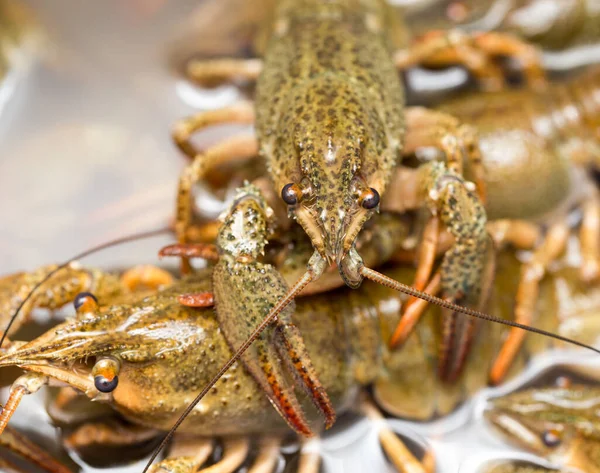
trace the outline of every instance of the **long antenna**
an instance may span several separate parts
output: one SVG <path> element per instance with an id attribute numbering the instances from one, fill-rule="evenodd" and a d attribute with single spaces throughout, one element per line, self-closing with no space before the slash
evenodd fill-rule
<path id="1" fill-rule="evenodd" d="M 225 364 L 220 368 L 218 372 L 187 407 L 153 453 L 142 473 L 147 473 L 153 462 L 172 437 L 177 429 L 196 406 L 232 365 L 237 362 L 248 348 L 275 319 L 279 314 L 294 299 L 293 295 L 299 293 L 313 278 L 312 274 L 308 272 L 293 285 L 288 292 L 288 295 L 275 305 L 271 311 Z M 385 286 L 411 296 L 421 298 L 428 302 L 465 315 L 543 335 L 596 352 L 600 355 L 600 350 L 580 342 L 547 331 L 497 317 L 472 309 L 460 306 L 451 302 L 421 291 L 417 290 L 412 287 L 394 280 L 372 269 L 364 267 L 359 270 L 364 277 Z"/>
<path id="2" fill-rule="evenodd" d="M 516 328 L 522 329 L 526 331 L 542 335 L 570 344 L 590 350 L 600 354 L 600 349 L 566 337 L 540 329 L 490 315 L 480 311 L 461 306 L 432 295 L 417 290 L 412 287 L 399 282 L 372 269 L 362 267 L 361 274 L 367 278 L 382 285 L 390 288 L 424 300 L 428 302 L 453 311 L 458 313 L 484 320 Z"/>
<path id="3" fill-rule="evenodd" d="M 109 241 L 84 251 L 76 255 L 60 265 L 49 273 L 39 282 L 34 286 L 21 303 L 13 314 L 0 339 L 0 347 L 2 346 L 7 335 L 10 329 L 24 305 L 29 301 L 37 289 L 51 278 L 55 274 L 76 260 L 80 259 L 105 249 L 129 242 L 144 239 L 171 232 L 169 226 L 157 229 L 130 235 Z"/>

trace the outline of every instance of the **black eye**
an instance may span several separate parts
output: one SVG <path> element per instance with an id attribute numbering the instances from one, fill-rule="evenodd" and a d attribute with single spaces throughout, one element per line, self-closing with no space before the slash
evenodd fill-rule
<path id="1" fill-rule="evenodd" d="M 112 380 L 108 380 L 108 379 L 101 375 L 97 375 L 94 379 L 94 383 L 97 390 L 103 393 L 109 393 L 115 390 L 118 384 L 118 376 L 114 376 Z"/>
<path id="2" fill-rule="evenodd" d="M 97 298 L 91 293 L 89 292 L 80 292 L 75 298 L 73 303 L 74 305 L 75 310 L 79 310 L 85 303 L 91 300 L 93 300 L 94 304 L 97 304 L 98 302 Z"/>
<path id="3" fill-rule="evenodd" d="M 289 205 L 294 205 L 299 202 L 301 193 L 297 185 L 293 183 L 290 183 L 285 185 L 282 189 L 281 195 L 284 202 Z"/>
<path id="4" fill-rule="evenodd" d="M 380 196 L 378 192 L 374 188 L 370 188 L 370 189 L 364 192 L 361 197 L 361 206 L 368 210 L 376 208 L 379 204 L 380 200 Z"/>
<path id="5" fill-rule="evenodd" d="M 542 440 L 544 444 L 548 447 L 553 448 L 561 444 L 561 436 L 559 431 L 551 429 L 544 432 L 542 436 Z"/>

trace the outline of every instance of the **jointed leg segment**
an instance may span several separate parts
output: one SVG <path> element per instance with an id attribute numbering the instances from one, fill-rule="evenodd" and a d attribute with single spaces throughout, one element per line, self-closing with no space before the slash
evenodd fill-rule
<path id="1" fill-rule="evenodd" d="M 420 206 L 424 201 L 433 213 L 425 228 L 414 287 L 420 290 L 429 283 L 428 289 L 437 290 L 441 287 L 444 297 L 455 302 L 477 303 L 480 293 L 481 278 L 487 251 L 488 239 L 485 227 L 486 219 L 481 197 L 485 194 L 482 163 L 475 133 L 470 127 L 466 127 L 451 115 L 416 107 L 407 110 L 409 127 L 407 132 L 405 153 L 411 153 L 422 146 L 433 146 L 444 152 L 447 162 L 432 162 L 422 165 L 415 173 L 418 197 L 414 200 Z M 391 340 L 391 346 L 396 347 L 406 340 L 427 305 L 411 298 L 406 305 L 404 315 Z M 444 325 L 444 345 L 440 362 L 440 372 L 446 373 L 454 346 L 455 314 L 446 314 Z M 430 281 L 439 242 L 440 224 L 454 237 L 454 243 L 445 253 L 439 273 Z M 470 161 L 479 181 L 477 187 L 462 178 L 464 155 Z M 467 321 L 464 343 L 468 346 L 472 332 Z"/>
<path id="2" fill-rule="evenodd" d="M 409 48 L 397 51 L 394 58 L 397 68 L 404 69 L 419 64 L 435 67 L 461 64 L 466 68 L 489 89 L 499 89 L 505 86 L 505 81 L 502 71 L 493 61 L 493 57 L 504 56 L 513 57 L 520 62 L 528 85 L 533 88 L 543 88 L 546 84 L 544 71 L 541 62 L 541 55 L 535 47 L 507 34 L 494 32 L 487 32 L 469 33 L 458 30 L 432 31 Z"/>
<path id="3" fill-rule="evenodd" d="M 33 310 L 37 308 L 56 310 L 72 302 L 80 292 L 94 292 L 100 300 L 109 300 L 123 290 L 118 278 L 113 275 L 97 270 L 89 270 L 81 267 L 80 263 L 74 262 L 69 265 L 57 271 L 34 292 L 24 306 L 20 308 L 19 316 L 12 328 L 9 335 L 29 319 Z M 37 284 L 44 280 L 52 272 L 56 270 L 58 266 L 52 265 L 43 267 L 31 273 L 17 273 L 0 279 L 0 316 L 11 317 Z M 2 327 L 7 326 L 1 319 Z"/>
<path id="4" fill-rule="evenodd" d="M 23 375 L 16 380 L 11 387 L 9 398 L 0 413 L 0 435 L 1 435 L 20 402 L 23 396 L 37 392 L 41 387 L 48 383 L 48 377 L 34 372 L 30 372 Z"/>
<path id="5" fill-rule="evenodd" d="M 175 229 L 179 242 L 183 243 L 187 242 L 187 231 L 191 225 L 192 207 L 192 188 L 195 183 L 205 178 L 210 169 L 220 164 L 233 161 L 250 159 L 258 154 L 258 146 L 256 138 L 252 136 L 241 136 L 233 138 L 212 147 L 203 152 L 196 149 L 190 140 L 192 134 L 208 126 L 223 123 L 252 123 L 254 119 L 254 111 L 251 103 L 245 102 L 234 106 L 215 111 L 202 112 L 194 116 L 179 122 L 175 127 L 174 138 L 181 150 L 194 160 L 184 170 L 179 179 L 177 199 Z M 184 272 L 190 272 L 189 261 L 185 257 L 182 261 L 182 268 Z"/>
<path id="6" fill-rule="evenodd" d="M 568 225 L 564 222 L 559 222 L 551 227 L 542 244 L 534 252 L 530 261 L 523 266 L 516 297 L 515 320 L 523 325 L 530 325 L 534 315 L 539 289 L 539 283 L 544 276 L 550 263 L 556 259 L 564 251 L 569 234 Z M 493 384 L 497 384 L 504 378 L 526 335 L 525 331 L 517 328 L 512 328 L 500 351 L 491 370 L 490 379 Z"/>
<path id="7" fill-rule="evenodd" d="M 261 59 L 254 58 L 250 59 L 222 58 L 223 59 L 201 60 L 192 60 L 187 67 L 187 75 L 195 82 L 206 87 L 216 86 L 226 82 L 231 82 L 237 80 L 255 81 L 261 72 L 263 67 L 263 63 Z"/>
<path id="8" fill-rule="evenodd" d="M 29 440 L 27 437 L 8 427 L 0 437 L 0 446 L 3 447 L 27 460 L 39 466 L 49 473 L 71 473 L 70 469 L 60 463 L 52 457 L 43 449 Z M 13 472 L 17 472 L 26 471 L 15 466 L 0 458 L 0 471 Z"/>
<path id="9" fill-rule="evenodd" d="M 380 425 L 379 430 L 379 438 L 383 449 L 398 471 L 408 473 L 426 473 L 428 472 L 423 465 L 408 449 L 396 434 L 385 425 L 385 420 L 382 414 L 379 410 L 370 400 L 364 399 L 361 404 L 361 411 L 371 420 L 375 421 Z"/>

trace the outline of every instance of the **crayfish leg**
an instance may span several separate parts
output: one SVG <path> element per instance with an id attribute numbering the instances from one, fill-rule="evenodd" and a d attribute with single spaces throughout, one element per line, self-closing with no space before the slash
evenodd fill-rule
<path id="1" fill-rule="evenodd" d="M 390 348 L 394 349 L 403 345 L 413 331 L 415 326 L 421 318 L 428 305 L 428 303 L 422 299 L 415 299 L 415 302 L 406 308 L 394 332 L 390 341 Z M 431 280 L 428 285 L 424 288 L 424 292 L 433 295 L 437 295 L 441 288 L 441 277 L 439 271 Z"/>
<path id="2" fill-rule="evenodd" d="M 8 426 L 0 436 L 0 446 L 25 459 L 39 466 L 49 473 L 71 473 L 71 470 L 50 455 L 43 449 L 15 430 Z M 6 461 L 0 458 L 0 471 L 18 472 L 24 471 Z"/>
<path id="3" fill-rule="evenodd" d="M 48 383 L 48 377 L 35 372 L 31 372 L 23 375 L 16 380 L 11 387 L 10 394 L 8 399 L 0 412 L 0 434 L 1 436 L 16 409 L 22 400 L 23 396 L 37 392 L 40 388 Z"/>
<path id="4" fill-rule="evenodd" d="M 118 419 L 108 419 L 105 421 L 91 422 L 87 422 L 77 428 L 65 438 L 64 442 L 66 446 L 76 451 L 86 448 L 96 448 L 110 446 L 120 447 L 133 446 L 153 439 L 159 436 L 160 432 L 154 429 L 149 428 L 133 424 L 128 424 Z"/>
<path id="5" fill-rule="evenodd" d="M 189 307 L 194 307 L 198 308 L 211 307 L 214 305 L 214 294 L 211 292 L 202 292 L 204 293 L 187 294 L 183 294 L 178 296 L 178 302 L 183 305 Z"/>
<path id="6" fill-rule="evenodd" d="M 121 292 L 122 288 L 117 277 L 99 270 L 82 268 L 79 263 L 74 262 L 62 268 L 56 265 L 44 266 L 31 273 L 18 273 L 0 278 L 0 322 L 4 331 L 9 319 L 3 320 L 4 317 L 11 317 L 19 309 L 18 317 L 7 335 L 12 334 L 25 322 L 29 319 L 34 309 L 41 308 L 52 310 L 58 309 L 72 302 L 80 292 L 93 291 L 99 298 L 108 300 Z"/>
<path id="7" fill-rule="evenodd" d="M 439 243 L 440 219 L 436 216 L 432 216 L 426 224 L 422 234 L 422 240 L 419 246 L 419 253 L 418 264 L 413 287 L 419 291 L 423 291 L 427 285 L 431 277 L 436 257 L 437 250 Z M 410 331 L 405 328 L 401 329 L 400 324 L 390 341 L 390 346 L 394 348 L 402 344 L 405 340 Z M 406 315 L 411 305 L 415 304 L 419 299 L 415 297 L 410 297 L 404 307 L 402 318 L 403 326 L 407 327 L 409 319 Z"/>
<path id="8" fill-rule="evenodd" d="M 490 239 L 486 230 L 486 214 L 482 203 L 475 188 L 461 177 L 455 149 L 458 142 L 450 135 L 444 135 L 447 148 L 446 154 L 452 157 L 447 165 L 442 162 L 433 161 L 421 166 L 417 172 L 418 187 L 422 200 L 426 202 L 434 219 L 438 219 L 453 237 L 455 242 L 444 253 L 439 271 L 440 285 L 443 299 L 453 303 L 481 306 L 482 287 L 491 256 Z M 459 375 L 471 345 L 475 327 L 474 321 L 468 320 L 462 324 L 461 334 L 457 334 L 457 317 L 455 313 L 445 310 L 443 322 L 443 338 L 439 359 L 439 377 L 446 381 Z M 409 336 L 426 306 L 421 302 L 413 302 L 408 307 L 391 340 L 392 347 L 397 346 Z M 422 281 L 431 270 L 433 258 L 436 252 L 437 240 L 432 243 L 426 242 L 425 254 L 427 267 L 421 271 L 417 283 L 422 285 Z M 428 225 L 428 238 L 432 233 L 438 233 L 437 225 Z M 430 281 L 428 289 L 438 290 L 435 277 Z"/>
<path id="9" fill-rule="evenodd" d="M 223 445 L 224 452 L 221 460 L 209 467 L 202 469 L 202 466 L 208 461 L 214 450 L 214 439 L 176 437 L 166 458 L 152 467 L 149 471 L 153 473 L 197 473 L 201 472 L 222 473 L 229 473 L 235 471 L 243 462 L 247 456 L 249 448 L 249 443 L 247 439 L 239 438 L 233 438 L 224 440 Z"/>
<path id="10" fill-rule="evenodd" d="M 212 87 L 220 85 L 224 83 L 243 80 L 244 81 L 255 81 L 258 77 L 263 67 L 263 63 L 261 59 L 255 58 L 244 59 L 232 58 L 221 58 L 217 59 L 197 60 L 190 61 L 186 68 L 187 75 L 191 80 L 204 87 Z"/>
<path id="11" fill-rule="evenodd" d="M 297 473 L 319 473 L 321 462 L 321 456 L 318 450 L 313 446 L 318 445 L 318 438 L 302 442 L 302 445 L 300 451 L 300 458 Z"/>
<path id="12" fill-rule="evenodd" d="M 591 196 L 587 198 L 583 204 L 583 214 L 580 235 L 582 259 L 581 278 L 584 282 L 592 282 L 597 280 L 600 274 L 600 196 L 597 190 L 594 189 Z"/>
<path id="13" fill-rule="evenodd" d="M 494 63 L 494 58 L 501 56 L 513 57 L 521 64 L 525 79 L 531 88 L 543 89 L 546 85 L 546 80 L 540 53 L 537 48 L 508 34 L 493 32 L 466 32 L 460 30 L 430 31 L 408 48 L 397 51 L 393 57 L 397 68 L 404 69 L 419 64 L 429 67 L 443 67 L 455 64 L 463 65 L 486 89 L 495 90 L 503 88 L 506 82 L 502 70 Z"/>
<path id="14" fill-rule="evenodd" d="M 445 156 L 445 163 L 431 163 L 421 166 L 415 176 L 413 201 L 418 202 L 427 201 L 432 214 L 424 230 L 419 252 L 419 264 L 413 287 L 421 292 L 428 283 L 432 291 L 436 285 L 431 277 L 438 248 L 440 244 L 440 223 L 444 224 L 456 241 L 446 253 L 441 274 L 444 297 L 456 303 L 458 290 L 450 285 L 461 285 L 464 293 L 469 287 L 472 293 L 477 283 L 477 270 L 455 268 L 457 258 L 468 257 L 476 262 L 484 258 L 476 252 L 481 249 L 486 239 L 485 230 L 486 216 L 482 205 L 486 194 L 481 157 L 476 135 L 472 128 L 447 113 L 430 110 L 422 107 L 410 107 L 407 111 L 408 128 L 404 153 L 410 154 L 425 146 L 432 146 L 440 150 Z M 391 339 L 390 346 L 394 349 L 406 341 L 427 305 L 411 297 L 404 308 L 402 318 Z M 453 350 L 454 315 L 447 314 L 444 325 L 446 352 Z M 464 159 L 469 163 L 476 177 L 475 192 L 470 188 L 474 187 L 462 179 Z M 392 202 L 401 202 L 407 199 L 392 196 Z M 441 366 L 449 354 L 442 351 Z M 393 204 L 387 204 L 386 208 L 393 209 Z M 447 369 L 442 365 L 442 372 Z"/>
<path id="15" fill-rule="evenodd" d="M 569 234 L 569 228 L 565 222 L 561 221 L 552 226 L 541 245 L 536 249 L 530 261 L 523 266 L 517 291 L 515 311 L 515 321 L 525 325 L 530 325 L 533 319 L 539 291 L 539 284 L 546 273 L 549 264 L 556 259 L 565 249 Z M 490 372 L 490 380 L 491 384 L 497 384 L 503 380 L 524 340 L 526 332 L 517 328 L 512 328 L 503 344 Z"/>
<path id="16" fill-rule="evenodd" d="M 159 252 L 159 257 L 169 256 L 173 256 L 189 258 L 199 258 L 211 261 L 218 261 L 219 257 L 217 247 L 213 244 L 200 243 L 188 244 L 178 243 L 163 247 Z"/>
<path id="17" fill-rule="evenodd" d="M 223 440 L 223 456 L 216 464 L 204 469 L 198 470 L 198 473 L 232 473 L 238 470 L 238 469 L 246 459 L 249 452 L 250 442 L 247 437 L 230 437 Z"/>
<path id="18" fill-rule="evenodd" d="M 173 276 L 165 270 L 152 265 L 138 265 L 124 272 L 121 276 L 121 282 L 129 291 L 134 292 L 142 288 L 148 288 L 152 290 L 156 290 L 162 287 L 168 286 L 173 283 Z"/>
<path id="19" fill-rule="evenodd" d="M 193 159 L 182 172 L 179 179 L 176 203 L 175 232 L 180 243 L 186 243 L 188 238 L 188 231 L 192 222 L 192 208 L 193 204 L 192 189 L 196 183 L 206 178 L 212 168 L 220 164 L 233 161 L 243 161 L 255 157 L 258 153 L 258 143 L 255 137 L 246 135 L 231 138 L 208 149 L 203 151 L 198 150 L 191 142 L 191 136 L 198 131 L 208 126 L 229 123 L 238 123 L 253 124 L 255 117 L 252 103 L 243 102 L 233 106 L 218 110 L 202 112 L 198 114 L 180 121 L 176 124 L 173 134 L 174 141 L 184 153 Z M 191 269 L 188 258 L 183 257 L 182 262 L 182 272 L 189 273 Z"/>
<path id="20" fill-rule="evenodd" d="M 379 428 L 379 439 L 383 449 L 398 471 L 402 472 L 423 473 L 429 473 L 435 470 L 434 460 L 431 456 L 426 454 L 426 465 L 420 462 L 406 446 L 402 441 L 385 423 L 385 418 L 381 412 L 373 402 L 366 398 L 361 401 L 361 412 L 371 420 L 378 424 Z"/>
<path id="21" fill-rule="evenodd" d="M 248 473 L 265 473 L 275 471 L 279 457 L 281 442 L 281 438 L 275 437 L 264 437 L 259 440 L 259 448 L 258 453 L 254 462 L 248 471 Z"/>

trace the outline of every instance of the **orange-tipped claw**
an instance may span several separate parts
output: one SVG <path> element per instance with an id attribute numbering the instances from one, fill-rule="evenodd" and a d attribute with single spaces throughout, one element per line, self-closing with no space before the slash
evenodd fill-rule
<path id="1" fill-rule="evenodd" d="M 307 392 L 317 409 L 322 412 L 327 428 L 335 421 L 335 411 L 319 379 L 301 335 L 291 319 L 296 307 L 290 302 L 311 280 L 309 272 L 289 290 L 284 280 L 274 267 L 256 262 L 232 263 L 239 271 L 222 267 L 228 259 L 226 255 L 216 266 L 213 275 L 213 280 L 219 325 L 230 346 L 235 350 L 244 344 L 269 311 L 284 301 L 288 301 L 272 325 L 264 330 L 242 356 L 244 365 L 281 415 L 295 431 L 304 436 L 314 436 L 312 428 L 295 393 L 294 380 Z M 239 294 L 232 294 L 231 287 L 238 284 Z"/>
<path id="2" fill-rule="evenodd" d="M 288 381 L 279 364 L 279 358 L 275 349 L 270 342 L 263 337 L 255 342 L 257 358 L 253 360 L 248 356 L 244 356 L 244 360 L 247 362 L 246 366 L 253 371 L 257 380 L 263 387 L 267 393 L 271 393 L 270 397 L 274 405 L 282 416 L 295 431 L 306 437 L 312 437 L 314 434 L 294 393 L 293 386 Z"/>
<path id="3" fill-rule="evenodd" d="M 336 413 L 326 392 L 319 380 L 316 372 L 313 366 L 301 335 L 297 327 L 288 320 L 284 320 L 278 324 L 278 337 L 276 340 L 276 345 L 282 359 L 287 363 L 290 370 L 298 379 L 300 383 L 311 397 L 316 405 L 321 411 L 325 419 L 325 426 L 328 430 L 335 423 L 336 417 Z"/>

